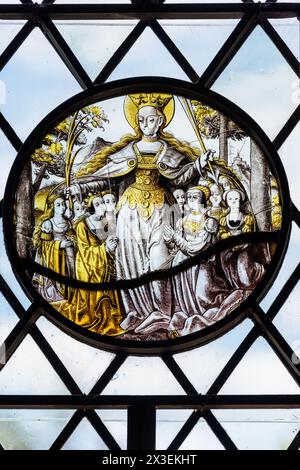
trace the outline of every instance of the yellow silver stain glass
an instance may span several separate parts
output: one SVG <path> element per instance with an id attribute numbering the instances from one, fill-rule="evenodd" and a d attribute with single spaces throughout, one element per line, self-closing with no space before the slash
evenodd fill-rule
<path id="1" fill-rule="evenodd" d="M 128 281 L 176 267 L 224 240 L 245 233 L 280 230 L 281 224 L 281 206 L 279 184 L 261 151 L 244 130 L 223 114 L 204 103 L 165 93 L 138 93 L 102 101 L 80 109 L 55 126 L 44 138 L 21 175 L 16 199 L 16 246 L 21 257 L 30 257 L 40 265 L 68 278 L 93 284 L 119 280 Z M 73 287 L 36 272 L 31 280 L 38 293 L 62 315 L 72 322 L 99 335 L 134 340 L 163 340 L 186 336 L 210 326 L 232 313 L 261 281 L 271 260 L 274 249 L 273 244 L 261 243 L 240 244 L 209 255 L 201 261 L 184 269 L 133 287 L 89 289 Z M 20 198 L 18 194 L 31 194 L 31 200 Z"/>

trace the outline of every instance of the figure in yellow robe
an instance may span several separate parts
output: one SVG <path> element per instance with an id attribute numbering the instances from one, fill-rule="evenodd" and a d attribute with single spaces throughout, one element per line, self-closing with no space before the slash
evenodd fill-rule
<path id="1" fill-rule="evenodd" d="M 36 227 L 33 236 L 33 244 L 36 250 L 36 254 L 35 261 L 45 267 L 63 276 L 74 277 L 75 266 L 74 259 L 74 233 L 70 222 L 65 215 L 66 209 L 66 203 L 63 197 L 58 194 L 54 194 L 48 199 L 44 215 Z M 50 303 L 61 302 L 68 299 L 71 291 L 69 287 L 35 272 L 33 282 L 37 289 L 44 299 Z"/>
<path id="2" fill-rule="evenodd" d="M 77 244 L 77 249 L 75 267 L 76 279 L 83 282 L 94 283 L 109 282 L 115 274 L 115 267 L 114 252 L 117 242 L 115 237 L 109 236 L 105 239 L 105 234 L 106 221 L 104 217 L 105 207 L 102 197 L 98 196 L 94 196 L 89 203 L 89 209 L 92 214 L 80 221 L 76 226 Z M 119 335 L 125 332 L 118 324 L 123 320 L 118 294 L 115 290 L 98 290 L 76 289 L 69 305 L 64 308 L 65 314 L 68 310 L 68 317 L 77 324 L 87 328 L 102 335 L 114 336 Z"/>

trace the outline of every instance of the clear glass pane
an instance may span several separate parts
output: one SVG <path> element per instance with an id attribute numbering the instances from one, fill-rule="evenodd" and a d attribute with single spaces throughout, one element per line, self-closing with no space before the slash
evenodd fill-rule
<path id="1" fill-rule="evenodd" d="M 191 414 L 191 410 L 166 410 L 158 409 L 156 412 L 156 449 L 162 450 L 166 450 L 169 446 Z"/>
<path id="2" fill-rule="evenodd" d="M 38 28 L 27 40 L 3 71 L 0 84 L 0 101 L 4 103 L 3 112 L 23 140 L 37 122 L 54 106 L 80 89 Z M 285 62 L 261 31 L 256 30 L 254 40 L 244 47 L 240 65 L 230 70 L 232 62 L 220 80 L 223 95 L 230 97 L 250 113 L 273 138 L 298 103 L 293 98 L 297 81 Z M 215 413 L 239 448 L 266 448 L 285 449 L 299 430 L 299 410 L 229 410 Z M 264 340 L 258 340 L 222 389 L 223 393 L 298 393 L 296 385 L 271 349 Z M 37 449 L 48 448 L 72 414 L 72 411 L 20 411 L 0 410 L 0 442 L 8 449 Z M 65 387 L 30 337 L 27 337 L 0 375 L 0 393 L 67 393 Z M 68 337 L 43 318 L 39 322 L 39 326 L 84 391 L 88 391 L 112 360 L 113 355 L 90 348 Z M 252 325 L 247 321 L 231 332 L 211 344 L 188 353 L 179 354 L 175 357 L 197 389 L 205 392 Z M 116 374 L 106 393 L 121 393 L 183 393 L 181 388 L 158 358 L 130 358 Z M 148 31 L 131 55 L 127 55 L 111 78 L 151 74 L 186 78 L 177 64 L 152 33 Z M 72 31 L 82 29 L 76 22 L 76 27 L 71 26 L 65 36 L 71 38 L 70 45 L 93 77 L 118 46 L 120 38 L 110 38 L 98 57 L 98 42 L 92 44 L 92 31 L 85 45 Z M 197 32 L 174 28 L 169 22 L 162 22 L 170 36 L 199 72 L 218 49 L 216 43 L 206 47 L 204 41 L 193 39 Z M 275 324 L 290 344 L 298 344 L 299 320 L 299 287 L 297 286 L 275 319 Z M 299 124 L 280 150 L 288 175 L 293 200 L 299 205 L 298 177 L 300 169 L 298 160 Z M 166 448 L 189 415 L 190 411 L 177 412 L 158 410 L 158 448 Z M 268 308 L 297 262 L 295 254 L 299 252 L 299 231 L 294 228 L 289 249 L 282 270 L 261 306 Z M 64 448 L 106 449 L 106 447 L 87 420 L 83 420 Z M 201 420 L 181 448 L 223 448 L 205 422 Z M 102 410 L 99 414 L 123 449 L 126 445 L 126 413 L 122 410 Z M 299 39 L 297 20 L 270 20 L 294 53 L 299 58 L 297 43 Z M 1 273 L 25 306 L 30 304 L 15 279 L 1 242 Z M 0 343 L 16 323 L 16 317 L 6 301 L 0 298 L 2 309 L 0 317 Z M 1 135 L 2 158 L 0 187 L 2 191 L 15 152 Z M 3 50 L 18 30 L 16 22 L 10 27 L 6 21 L 0 41 Z M 166 3 L 202 3 L 202 0 L 166 0 Z M 186 50 L 187 41 L 202 44 L 197 50 Z M 83 3 L 83 0 L 56 0 L 56 3 Z M 7 88 L 6 104 L 3 99 L 1 83 Z M 149 49 L 150 60 L 145 64 L 144 51 Z M 0 0 L 0 3 L 19 3 L 19 0 Z M 111 3 L 129 3 L 129 0 L 111 0 Z M 221 44 L 221 32 L 226 37 L 224 31 L 220 29 L 220 36 L 214 38 Z M 182 127 L 178 125 L 176 136 L 182 135 Z M 108 3 L 100 0 L 90 0 L 89 3 Z M 202 54 L 200 64 L 196 53 Z"/>
<path id="3" fill-rule="evenodd" d="M 274 321 L 275 325 L 294 351 L 293 361 L 298 365 L 300 362 L 300 314 L 299 310 L 300 294 L 300 283 L 298 283 L 289 296 L 287 300 L 276 317 Z"/>
<path id="4" fill-rule="evenodd" d="M 0 28 L 1 32 L 0 37 L 0 53 L 2 53 L 20 30 L 25 23 L 25 21 L 17 20 L 18 21 L 10 20 L 0 20 Z M 12 3 L 7 0 L 7 1 L 2 2 L 5 3 Z"/>
<path id="5" fill-rule="evenodd" d="M 161 359 L 157 357 L 139 357 L 129 356 L 114 376 L 112 380 L 104 390 L 103 394 L 116 395 L 128 395 L 144 394 L 148 395 L 153 394 L 163 395 L 174 394 L 184 394 L 183 390 Z"/>
<path id="6" fill-rule="evenodd" d="M 11 306 L 9 305 L 4 296 L 0 292 L 0 303 L 1 307 L 0 320 L 0 364 L 5 361 L 5 348 L 3 343 L 8 335 L 18 322 L 18 318 Z"/>
<path id="7" fill-rule="evenodd" d="M 198 422 L 194 427 L 191 432 L 182 444 L 179 449 L 182 450 L 224 450 L 223 446 L 210 428 L 206 421 L 201 418 Z"/>
<path id="8" fill-rule="evenodd" d="M 260 27 L 256 28 L 215 83 L 212 88 L 219 93 L 230 99 L 247 112 L 254 118 L 267 134 L 273 140 L 296 107 L 292 97 L 292 86 L 297 77 L 268 37 Z"/>
<path id="9" fill-rule="evenodd" d="M 92 79 L 95 79 L 105 65 L 135 26 L 138 21 L 82 21 L 78 22 L 74 21 L 70 22 L 57 21 L 55 24 L 72 50 Z"/>
<path id="10" fill-rule="evenodd" d="M 284 18 L 282 19 L 269 19 L 269 21 L 293 53 L 299 60 L 299 21 L 295 18 Z"/>
<path id="11" fill-rule="evenodd" d="M 286 301 L 275 318 L 274 323 L 275 325 L 294 351 L 293 359 L 298 365 L 300 356 L 300 341 L 299 337 L 300 321 L 299 307 L 300 295 L 300 286 L 299 282 L 294 288 Z M 285 283 L 299 262 L 300 235 L 300 231 L 297 225 L 293 223 L 293 228 L 287 255 L 286 256 L 283 266 L 278 277 L 280 281 L 280 287 Z M 276 289 L 277 279 L 273 287 Z"/>
<path id="12" fill-rule="evenodd" d="M 220 422 L 240 451 L 241 450 L 286 450 L 300 428 L 300 416 L 299 409 L 291 409 L 287 410 L 276 409 L 272 410 L 214 410 L 213 413 Z"/>
<path id="13" fill-rule="evenodd" d="M 5 450 L 48 450 L 67 423 L 73 414 L 73 410 L 0 410 L 0 441 Z"/>
<path id="14" fill-rule="evenodd" d="M 69 394 L 68 390 L 31 337 L 27 335 L 21 344 L 2 370 L 0 374 L 0 394 L 7 394 L 26 395 L 34 394 L 64 395 Z"/>
<path id="15" fill-rule="evenodd" d="M 0 128 L 0 162 L 1 166 L 0 179 L 0 200 L 4 195 L 6 183 L 9 173 L 17 152 L 8 140 L 2 130 Z M 1 95 L 0 99 L 1 101 Z M 1 88 L 1 83 L 0 86 Z M 1 90 L 0 93 L 1 94 Z"/>
<path id="16" fill-rule="evenodd" d="M 113 359 L 115 355 L 86 345 L 74 339 L 56 327 L 50 322 L 43 317 L 39 319 L 37 323 L 40 330 L 58 355 L 81 389 L 83 393 L 88 393 L 92 388 L 99 378 L 105 371 Z"/>
<path id="17" fill-rule="evenodd" d="M 165 76 L 185 80 L 189 80 L 188 78 L 181 68 L 165 47 L 160 41 L 150 28 L 146 28 L 120 63 L 113 72 L 109 78 L 110 81 L 128 77 L 141 76 Z M 145 61 L 145 51 L 147 51 L 147 57 Z"/>
<path id="18" fill-rule="evenodd" d="M 238 20 L 176 20 L 161 20 L 160 23 L 167 33 L 194 68 L 200 74 L 204 71 L 221 47 L 233 30 L 238 22 Z"/>
<path id="19" fill-rule="evenodd" d="M 279 150 L 279 154 L 281 158 L 287 175 L 291 197 L 295 205 L 300 209 L 300 191 L 299 184 L 300 164 L 300 160 L 298 156 L 298 151 L 295 149 L 298 149 L 300 144 L 300 123 L 298 123 L 289 136 L 282 145 Z M 299 99 L 300 104 L 300 89 L 298 83 L 298 92 L 296 87 L 294 91 L 298 93 L 297 99 Z"/>
<path id="20" fill-rule="evenodd" d="M 260 304 L 264 311 L 267 311 L 286 282 L 298 264 L 299 262 L 299 255 L 298 257 L 300 246 L 300 230 L 297 225 L 293 222 L 292 229 L 290 239 L 287 251 L 282 265 L 276 278 L 267 294 Z M 296 311 L 291 311 L 291 314 L 296 314 Z M 287 320 L 286 326 L 288 327 L 289 323 Z"/>
<path id="21" fill-rule="evenodd" d="M 223 368 L 235 351 L 239 345 L 251 329 L 254 326 L 250 320 L 245 320 L 242 324 L 236 327 L 225 335 L 218 339 L 208 344 L 190 351 L 173 355 L 176 361 L 182 369 L 199 393 L 206 393 Z"/>
<path id="22" fill-rule="evenodd" d="M 287 370 L 282 364 L 277 356 L 265 340 L 260 337 L 249 350 L 235 369 L 220 391 L 221 394 L 295 394 L 299 393 L 299 389 L 296 383 L 289 374 Z"/>
<path id="23" fill-rule="evenodd" d="M 27 309 L 30 305 L 30 301 L 21 287 L 17 280 L 7 256 L 3 238 L 3 221 L 4 220 L 0 219 L 0 262 L 1 260 L 0 268 L 0 272 L 3 277 L 8 285 L 14 293 L 25 309 Z"/>
<path id="24" fill-rule="evenodd" d="M 123 451 L 127 449 L 127 410 L 118 409 L 114 409 L 108 410 L 98 410 L 96 411 L 99 416 L 107 428 Z"/>
<path id="25" fill-rule="evenodd" d="M 281 222 L 280 214 L 275 227 L 271 199 L 272 184 L 281 185 L 271 173 L 264 155 L 244 131 L 223 114 L 203 103 L 170 94 L 138 93 L 104 101 L 82 108 L 47 132 L 28 159 L 28 164 L 20 175 L 17 192 L 15 236 L 20 256 L 33 260 L 42 266 L 66 277 L 93 284 L 116 279 L 135 279 L 158 270 L 164 271 L 168 279 L 148 283 L 132 291 L 122 290 L 95 291 L 68 289 L 66 285 L 36 273 L 31 280 L 37 292 L 62 315 L 83 328 L 122 340 L 153 341 L 188 335 L 214 323 L 233 311 L 262 279 L 270 259 L 260 245 L 242 246 L 238 249 L 224 250 L 216 260 L 209 257 L 199 265 L 186 269 L 178 276 L 166 271 L 201 253 L 220 240 L 246 232 L 279 229 Z M 200 144 L 208 148 L 213 139 L 220 152 L 210 163 L 203 161 L 209 155 L 200 156 Z M 281 212 L 279 196 L 275 207 Z M 124 136 L 123 131 L 129 127 L 131 133 Z M 24 220 L 29 220 L 33 223 L 25 227 Z M 71 185 L 69 197 L 65 188 Z M 149 132 L 155 134 L 149 141 Z M 167 126 L 172 133 L 164 132 Z M 28 194 L 27 199 L 18 196 Z M 108 256 L 111 250 L 116 256 Z"/>
<path id="26" fill-rule="evenodd" d="M 3 113 L 9 122 L 13 124 L 15 130 L 21 139 L 24 140 L 32 130 L 45 115 L 59 104 L 77 92 L 82 90 L 42 33 L 37 27 L 27 38 L 2 71 L 1 70 L 0 78 L 6 85 L 7 98 L 5 107 Z"/>
<path id="27" fill-rule="evenodd" d="M 107 447 L 98 434 L 87 419 L 88 418 L 83 418 L 70 437 L 66 442 L 62 448 L 62 450 L 107 450 Z"/>

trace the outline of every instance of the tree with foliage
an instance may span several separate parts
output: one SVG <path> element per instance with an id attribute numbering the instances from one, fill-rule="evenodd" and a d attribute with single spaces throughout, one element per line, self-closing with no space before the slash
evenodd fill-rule
<path id="1" fill-rule="evenodd" d="M 38 191 L 42 182 L 43 178 L 49 178 L 50 175 L 55 175 L 70 180 L 72 173 L 72 167 L 75 159 L 81 149 L 83 148 L 87 141 L 85 133 L 97 128 L 104 130 L 103 124 L 109 120 L 101 108 L 97 106 L 87 106 L 70 116 L 60 123 L 49 133 L 44 138 L 40 147 L 36 149 L 32 156 L 32 161 L 35 166 L 35 171 L 36 177 L 33 186 L 33 190 L 34 194 Z"/>
<path id="2" fill-rule="evenodd" d="M 226 116 L 218 111 L 203 103 L 193 100 L 192 99 L 192 104 L 197 124 L 201 134 L 207 138 L 212 139 L 219 138 L 219 158 L 228 163 L 228 139 L 237 140 L 241 140 L 246 137 L 245 132 Z"/>
<path id="3" fill-rule="evenodd" d="M 87 141 L 86 132 L 90 132 L 94 129 L 100 128 L 104 130 L 103 124 L 109 120 L 101 108 L 97 106 L 87 106 L 70 116 L 60 123 L 50 132 L 44 138 L 40 147 L 36 149 L 31 158 L 25 166 L 20 178 L 16 200 L 16 242 L 19 255 L 24 258 L 29 257 L 32 249 L 33 203 L 33 197 L 38 191 L 41 185 L 43 178 L 48 178 L 51 174 L 65 179 L 68 186 L 72 176 L 72 169 L 75 159 L 79 152 L 85 145 Z M 32 184 L 32 175 L 31 164 L 34 163 L 36 178 Z"/>
<path id="4" fill-rule="evenodd" d="M 19 256 L 24 259 L 30 257 L 32 252 L 32 240 L 31 242 L 33 219 L 33 203 L 32 186 L 31 163 L 29 159 L 28 159 L 20 176 L 16 193 L 15 215 L 16 219 L 16 246 Z"/>
<path id="5" fill-rule="evenodd" d="M 241 160 L 236 157 L 232 166 L 238 173 L 242 172 L 241 180 L 246 188 L 251 201 L 252 209 L 256 217 L 258 230 L 270 230 L 271 225 L 270 200 L 270 177 L 268 163 L 261 150 L 254 141 L 250 138 L 250 168 L 243 167 Z M 196 101 L 192 101 L 193 110 L 200 133 L 204 136 L 211 139 L 219 138 L 219 158 L 223 160 L 228 164 L 228 139 L 237 140 L 241 140 L 247 136 L 244 130 L 239 127 L 225 115 L 203 103 Z"/>

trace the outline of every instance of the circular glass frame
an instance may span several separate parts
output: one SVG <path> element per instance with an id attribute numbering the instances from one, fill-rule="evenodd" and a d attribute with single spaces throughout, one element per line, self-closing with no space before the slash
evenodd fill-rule
<path id="1" fill-rule="evenodd" d="M 264 297 L 275 278 L 279 270 L 287 248 L 291 226 L 291 206 L 287 179 L 280 159 L 273 145 L 266 135 L 253 119 L 237 106 L 219 94 L 196 85 L 173 79 L 167 79 L 142 77 L 138 79 L 121 80 L 96 87 L 92 90 L 79 93 L 59 106 L 46 116 L 28 137 L 18 153 L 8 178 L 4 196 L 3 213 L 4 237 L 7 253 L 16 277 L 27 295 L 36 305 L 41 307 L 42 311 L 48 319 L 65 332 L 77 339 L 95 347 L 113 352 L 122 351 L 132 354 L 153 355 L 165 352 L 180 352 L 206 343 L 224 334 L 251 314 L 251 305 Z M 273 234 L 276 248 L 271 261 L 262 279 L 247 298 L 236 308 L 223 319 L 197 332 L 184 336 L 167 340 L 147 341 L 121 340 L 115 337 L 110 337 L 94 333 L 77 325 L 66 318 L 47 302 L 37 291 L 26 273 L 26 261 L 21 259 L 17 252 L 14 240 L 13 224 L 15 197 L 19 179 L 25 164 L 35 148 L 39 146 L 44 136 L 56 125 L 63 120 L 73 112 L 85 106 L 119 96 L 140 92 L 147 93 L 154 92 L 168 93 L 203 102 L 225 114 L 244 130 L 256 143 L 262 151 L 273 174 L 279 182 L 279 189 L 282 206 L 282 220 L 281 229 Z"/>

